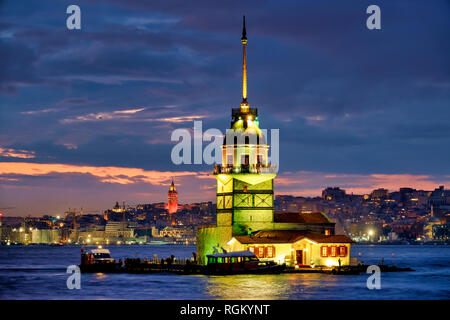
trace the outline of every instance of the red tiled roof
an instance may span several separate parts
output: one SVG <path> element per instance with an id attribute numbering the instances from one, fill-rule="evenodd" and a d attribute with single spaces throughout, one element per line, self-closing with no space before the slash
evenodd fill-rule
<path id="1" fill-rule="evenodd" d="M 270 230 L 268 231 L 259 231 L 251 236 L 234 236 L 238 241 L 242 243 L 290 243 L 295 242 L 300 239 L 304 237 L 307 232 L 303 231 L 289 230 Z"/>
<path id="2" fill-rule="evenodd" d="M 313 224 L 321 223 L 326 224 L 333 223 L 324 213 L 320 212 L 275 212 L 274 215 L 274 222 L 277 223 L 315 223 Z"/>
<path id="3" fill-rule="evenodd" d="M 265 231 L 259 231 L 251 236 L 247 236 L 243 235 L 233 237 L 243 244 L 249 244 L 256 243 L 254 244 L 273 243 L 293 243 L 304 238 L 311 240 L 318 243 L 354 243 L 354 241 L 348 237 L 344 235 L 326 235 L 313 232 L 302 231 L 296 230 L 267 230 Z"/>
<path id="4" fill-rule="evenodd" d="M 321 236 L 316 238 L 314 233 L 308 233 L 305 237 L 313 241 L 320 243 L 355 243 L 352 239 L 347 236 L 343 235 L 326 235 L 318 234 Z"/>

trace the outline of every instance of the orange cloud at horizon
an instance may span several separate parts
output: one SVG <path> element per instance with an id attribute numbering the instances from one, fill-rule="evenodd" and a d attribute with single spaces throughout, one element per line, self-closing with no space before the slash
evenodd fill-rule
<path id="1" fill-rule="evenodd" d="M 275 179 L 275 194 L 288 194 L 300 196 L 320 196 L 323 189 L 329 186 L 338 186 L 344 189 L 349 193 L 360 194 L 367 194 L 378 188 L 385 188 L 392 192 L 403 187 L 410 187 L 425 190 L 433 190 L 440 185 L 450 185 L 450 176 L 444 176 L 440 178 L 428 175 L 398 174 L 340 174 L 307 171 L 283 172 Z M 124 185 L 139 183 L 146 183 L 157 186 L 168 185 L 173 177 L 191 177 L 197 179 L 216 179 L 213 175 L 208 172 L 184 171 L 168 171 L 146 170 L 139 168 L 108 166 L 90 166 L 66 164 L 33 163 L 25 162 L 0 162 L 0 175 L 3 181 L 17 181 L 16 177 L 13 179 L 7 175 L 42 176 L 53 174 L 69 174 L 74 173 L 91 175 L 97 178 L 99 182 Z M 194 181 L 193 188 L 199 187 L 200 191 L 206 191 L 205 186 L 201 187 Z"/>
<path id="2" fill-rule="evenodd" d="M 0 184 L 3 202 L 9 202 L 4 205 L 17 208 L 8 211 L 8 215 L 19 216 L 26 215 L 59 214 L 69 207 L 83 206 L 98 209 L 106 208 L 117 199 L 124 199 L 128 202 L 135 203 L 146 203 L 166 201 L 166 189 L 170 184 L 173 176 L 179 192 L 180 203 L 188 203 L 206 201 L 215 201 L 215 177 L 211 172 L 181 171 L 177 172 L 169 171 L 146 170 L 137 168 L 110 166 L 99 166 L 19 162 L 0 162 Z M 327 172 L 295 171 L 280 173 L 275 179 L 275 194 L 280 195 L 284 194 L 296 196 L 321 196 L 321 191 L 327 187 L 340 187 L 348 193 L 361 194 L 367 194 L 378 188 L 386 188 L 391 192 L 403 187 L 410 187 L 418 189 L 433 190 L 440 185 L 450 185 L 450 175 L 434 176 L 430 175 L 396 174 L 338 174 Z M 71 174 L 83 175 L 89 179 L 81 180 Z M 43 177 L 44 179 L 33 179 L 31 184 L 26 177 Z M 71 179 L 74 179 L 74 184 L 68 183 Z M 45 178 L 53 175 L 52 179 Z M 94 176 L 95 182 L 91 181 Z M 104 185 L 99 186 L 98 182 Z"/>
<path id="3" fill-rule="evenodd" d="M 148 183 L 154 185 L 165 185 L 172 177 L 191 176 L 203 177 L 206 173 L 202 172 L 180 171 L 166 171 L 146 170 L 138 168 L 117 167 L 111 166 L 104 167 L 88 166 L 65 164 L 48 164 L 38 163 L 16 162 L 0 162 L 0 175 L 14 175 L 37 176 L 42 176 L 55 173 L 70 174 L 70 173 L 89 174 L 98 178 L 101 183 L 131 184 L 141 182 Z"/>

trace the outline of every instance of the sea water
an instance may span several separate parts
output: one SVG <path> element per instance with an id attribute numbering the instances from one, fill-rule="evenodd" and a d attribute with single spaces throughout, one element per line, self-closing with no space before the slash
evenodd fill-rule
<path id="1" fill-rule="evenodd" d="M 368 290 L 366 281 L 371 274 L 349 275 L 306 274 L 250 275 L 209 276 L 197 275 L 153 274 L 81 274 L 81 289 L 67 289 L 66 281 L 71 274 L 66 273 L 68 265 L 79 265 L 81 247 L 77 246 L 0 246 L 0 299 L 187 299 L 388 299 L 450 299 L 450 246 L 440 245 L 372 245 L 368 246 L 354 245 L 350 254 L 366 264 L 380 264 L 382 257 L 385 264 L 413 268 L 413 272 L 381 273 L 381 290 Z M 179 258 L 189 258 L 196 250 L 195 246 L 165 245 L 116 245 L 107 247 L 115 259 L 130 257 L 154 258 L 155 253 L 160 259 L 173 255 Z"/>

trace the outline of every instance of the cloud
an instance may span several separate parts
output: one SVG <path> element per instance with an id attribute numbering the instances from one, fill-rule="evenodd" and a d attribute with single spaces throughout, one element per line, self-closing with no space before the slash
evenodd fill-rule
<path id="1" fill-rule="evenodd" d="M 163 185 L 168 183 L 172 177 L 195 176 L 205 175 L 197 172 L 183 171 L 172 172 L 168 171 L 145 170 L 138 168 L 108 167 L 61 164 L 28 163 L 22 162 L 0 162 L 0 175 L 43 176 L 54 174 L 71 174 L 75 173 L 82 174 L 86 174 L 94 176 L 102 183 L 131 184 L 143 182 L 155 185 Z"/>
<path id="2" fill-rule="evenodd" d="M 139 108 L 137 109 L 121 110 L 110 112 L 92 113 L 82 116 L 78 116 L 74 118 L 70 119 L 70 118 L 61 120 L 62 123 L 69 123 L 86 121 L 109 120 L 125 119 L 129 119 L 131 114 L 132 115 L 133 115 L 146 109 L 144 108 Z"/>
<path id="3" fill-rule="evenodd" d="M 15 149 L 9 148 L 1 148 L 0 146 L 0 157 L 10 157 L 14 158 L 31 159 L 36 157 L 34 151 L 22 150 Z"/>
<path id="4" fill-rule="evenodd" d="M 148 110 L 145 108 L 141 108 L 125 110 L 120 110 L 109 112 L 92 113 L 71 118 L 66 118 L 59 121 L 62 123 L 69 124 L 79 122 L 103 121 L 112 120 L 126 120 L 136 122 L 155 122 L 178 123 L 190 122 L 195 120 L 199 120 L 208 116 L 204 115 L 186 115 L 168 116 L 168 113 L 174 114 L 177 110 L 172 110 L 172 106 L 165 106 L 160 108 L 152 108 Z"/>
<path id="5" fill-rule="evenodd" d="M 182 116 L 172 117 L 162 118 L 150 120 L 151 121 L 159 121 L 164 122 L 177 123 L 190 122 L 195 120 L 199 120 L 205 118 L 205 116 L 197 115 L 193 115 L 191 116 Z"/>
<path id="6" fill-rule="evenodd" d="M 418 175 L 408 174 L 382 174 L 378 173 L 368 174 L 340 174 L 321 172 L 299 171 L 295 172 L 286 172 L 279 175 L 275 180 L 275 187 L 278 194 L 290 194 L 300 196 L 320 196 L 321 192 L 324 188 L 337 186 L 345 189 L 347 193 L 362 194 L 367 194 L 378 188 L 386 188 L 392 192 L 397 191 L 403 187 L 411 187 L 420 190 L 424 190 L 431 191 L 441 185 L 450 185 L 450 179 L 445 176 Z"/>
<path id="7" fill-rule="evenodd" d="M 20 112 L 21 114 L 28 115 L 32 115 L 45 113 L 54 112 L 60 111 L 60 109 L 54 108 L 46 108 L 48 109 L 34 110 L 28 111 L 24 111 Z"/>
<path id="8" fill-rule="evenodd" d="M 76 144 L 68 143 L 61 143 L 61 145 L 63 145 L 66 149 L 70 150 L 74 150 L 78 149 L 78 146 Z"/>

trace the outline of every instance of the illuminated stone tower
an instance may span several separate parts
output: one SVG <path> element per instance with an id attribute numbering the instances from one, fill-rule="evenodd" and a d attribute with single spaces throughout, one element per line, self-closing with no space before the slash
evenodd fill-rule
<path id="1" fill-rule="evenodd" d="M 169 214 L 173 214 L 177 212 L 178 206 L 178 193 L 174 185 L 173 179 L 170 187 L 168 191 L 168 205 L 167 207 Z"/>
<path id="2" fill-rule="evenodd" d="M 199 259 L 204 259 L 205 255 L 213 252 L 214 248 L 221 249 L 234 235 L 244 235 L 264 229 L 270 229 L 273 225 L 274 210 L 273 205 L 274 196 L 273 187 L 273 181 L 275 177 L 276 168 L 268 163 L 269 146 L 259 126 L 258 112 L 257 108 L 251 108 L 247 100 L 247 68 L 246 51 L 247 41 L 244 15 L 241 41 L 243 46 L 243 68 L 242 101 L 239 108 L 232 108 L 231 129 L 227 131 L 222 148 L 222 165 L 215 165 L 214 172 L 217 179 L 217 226 L 200 227 L 198 233 L 197 248 Z"/>

